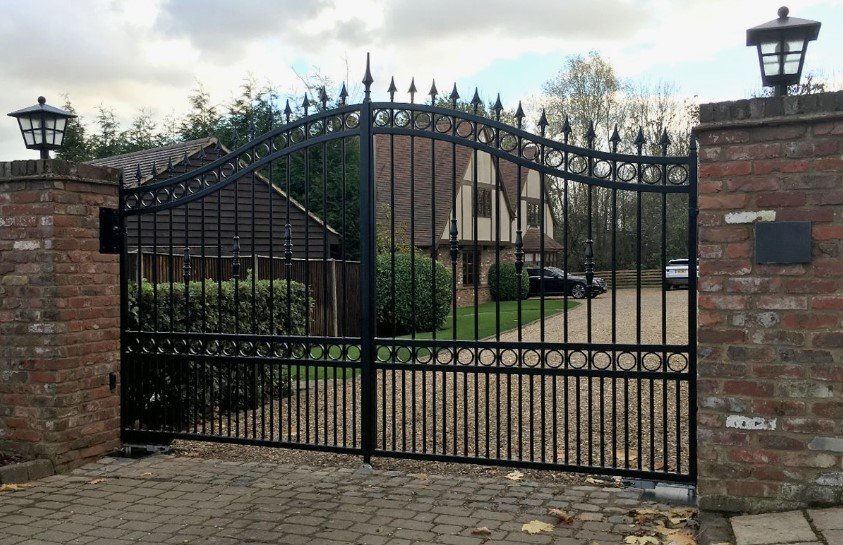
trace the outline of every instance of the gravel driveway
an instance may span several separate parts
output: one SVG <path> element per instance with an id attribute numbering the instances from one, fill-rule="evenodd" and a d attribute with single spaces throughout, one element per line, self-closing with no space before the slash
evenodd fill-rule
<path id="1" fill-rule="evenodd" d="M 378 373 L 378 449 L 385 450 L 563 463 L 591 468 L 598 475 L 601 467 L 623 467 L 686 472 L 688 467 L 688 384 L 644 378 L 506 375 L 454 371 L 460 367 L 447 366 L 445 371 L 385 370 Z M 317 382 L 291 396 L 234 417 L 231 426 L 242 437 L 265 436 L 283 440 L 358 447 L 360 434 L 360 377 Z M 176 441 L 173 450 L 182 455 L 281 462 L 309 465 L 356 467 L 360 456 L 248 446 Z M 379 468 L 415 471 L 498 474 L 509 469 L 380 457 L 374 461 Z M 661 290 L 647 289 L 641 292 L 641 343 L 662 343 Z M 635 290 L 619 290 L 615 298 L 617 343 L 636 343 L 637 329 Z M 687 291 L 667 293 L 667 344 L 687 343 Z M 612 342 L 612 292 L 591 300 L 592 342 Z M 587 302 L 568 312 L 569 342 L 587 341 Z M 558 342 L 563 339 L 565 316 L 560 314 L 545 319 L 545 341 Z M 533 323 L 522 329 L 523 341 L 540 341 L 540 323 Z M 577 480 L 570 474 L 552 473 L 554 480 Z M 229 427 L 226 418 L 214 433 L 228 434 Z M 517 331 L 502 334 L 502 341 L 517 340 Z"/>

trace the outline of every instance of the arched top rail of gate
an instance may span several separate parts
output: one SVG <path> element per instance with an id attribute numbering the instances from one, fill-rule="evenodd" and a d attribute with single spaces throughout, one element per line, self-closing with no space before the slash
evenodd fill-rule
<path id="1" fill-rule="evenodd" d="M 573 132 L 567 120 L 561 130 L 562 142 L 546 137 L 548 124 L 544 110 L 537 124 L 539 135 L 522 127 L 524 116 L 520 103 L 515 117 L 517 126 L 500 120 L 502 107 L 499 96 L 490 117 L 478 114 L 480 100 L 475 90 L 472 113 L 458 109 L 456 87 L 451 94 L 451 105 L 436 105 L 435 84 L 432 90 L 431 104 L 414 103 L 415 86 L 411 86 L 411 103 L 394 101 L 394 82 L 390 87 L 390 101 L 370 101 L 371 81 L 367 61 L 366 97 L 362 103 L 347 105 L 344 86 L 339 107 L 327 108 L 327 94 L 322 90 L 322 110 L 307 116 L 308 100 L 304 102 L 305 116 L 291 121 L 289 105 L 285 111 L 286 123 L 252 139 L 229 153 L 199 168 L 165 180 L 143 184 L 124 189 L 121 206 L 124 214 L 133 215 L 156 212 L 201 199 L 293 153 L 341 138 L 362 136 L 364 127 L 369 134 L 425 138 L 449 143 L 487 153 L 493 157 L 554 178 L 613 189 L 662 193 L 690 193 L 695 184 L 696 146 L 692 138 L 688 156 L 671 156 L 667 154 L 670 141 L 665 131 L 658 143 L 662 155 L 643 154 L 645 141 L 640 130 L 632 143 L 637 150 L 635 154 L 618 152 L 621 139 L 617 126 L 609 141 L 609 151 L 596 148 L 593 124 L 585 135 L 586 148 L 568 142 Z"/>

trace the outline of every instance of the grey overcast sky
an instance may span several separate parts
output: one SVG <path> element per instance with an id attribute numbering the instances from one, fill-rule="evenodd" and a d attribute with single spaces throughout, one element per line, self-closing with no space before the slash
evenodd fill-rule
<path id="1" fill-rule="evenodd" d="M 683 95 L 706 101 L 744 98 L 760 87 L 756 54 L 745 46 L 745 29 L 774 18 L 782 0 L 207 0 L 4 0 L 0 5 L 0 81 L 4 82 L 1 103 L 6 112 L 34 104 L 38 94 L 60 107 L 66 92 L 83 118 L 91 121 L 99 104 L 114 108 L 124 126 L 142 107 L 150 110 L 157 119 L 186 112 L 188 92 L 201 80 L 217 103 L 227 103 L 244 77 L 251 75 L 260 83 L 272 83 L 281 93 L 303 91 L 296 74 L 317 68 L 337 82 L 348 79 L 359 88 L 366 51 L 371 51 L 376 90 L 383 96 L 392 74 L 403 91 L 412 75 L 425 90 L 434 76 L 441 90 L 456 81 L 465 94 L 478 85 L 485 100 L 500 91 L 507 106 L 541 91 L 542 83 L 554 75 L 567 55 L 597 50 L 612 61 L 622 77 L 674 81 Z M 843 0 L 788 0 L 792 16 L 821 20 L 823 24 L 818 41 L 809 46 L 806 71 L 820 71 L 839 88 L 843 71 Z M 36 153 L 24 149 L 15 122 L 8 117 L 0 126 L 0 161 L 36 157 Z"/>

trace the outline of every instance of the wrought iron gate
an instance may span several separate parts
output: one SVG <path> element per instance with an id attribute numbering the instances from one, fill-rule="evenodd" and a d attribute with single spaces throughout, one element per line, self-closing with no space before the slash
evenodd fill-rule
<path id="1" fill-rule="evenodd" d="M 443 102 L 433 84 L 429 103 L 415 103 L 416 85 L 410 87 L 410 103 L 396 102 L 393 82 L 386 102 L 371 101 L 372 78 L 367 64 L 364 101 L 348 106 L 344 87 L 334 108 L 323 89 L 318 105 L 305 100 L 298 119 L 287 106 L 282 124 L 230 151 L 222 148 L 170 162 L 164 170 L 138 168 L 138 181 L 122 188 L 122 428 L 124 442 L 154 442 L 176 438 L 243 443 L 383 456 L 542 468 L 688 482 L 695 481 L 696 267 L 696 150 L 692 141 L 687 156 L 669 156 L 666 132 L 658 143 L 648 143 L 640 130 L 626 154 L 618 130 L 601 146 L 592 127 L 579 137 L 566 120 L 555 139 L 543 113 L 533 133 L 525 129 L 521 107 L 507 123 L 500 100 L 486 108 L 476 93 L 469 104 L 459 103 L 456 88 Z M 687 292 L 672 292 L 664 269 L 672 258 L 687 259 Z M 334 291 L 357 295 L 330 319 L 321 295 Z M 641 285 L 647 269 L 658 269 L 659 288 Z M 620 274 L 635 278 L 633 287 L 619 288 Z M 314 273 L 312 268 L 330 265 L 331 275 Z M 156 266 L 144 265 L 145 255 L 155 256 Z M 661 151 L 656 155 L 644 155 L 645 146 Z M 607 271 L 605 279 L 594 276 L 595 268 Z M 306 264 L 296 276 L 294 262 Z"/>

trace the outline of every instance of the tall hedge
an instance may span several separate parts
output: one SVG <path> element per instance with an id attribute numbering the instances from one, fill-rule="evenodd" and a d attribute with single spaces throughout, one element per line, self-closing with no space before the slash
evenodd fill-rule
<path id="1" fill-rule="evenodd" d="M 124 377 L 127 399 L 124 405 L 128 422 L 150 429 L 190 429 L 212 415 L 239 413 L 245 409 L 258 407 L 270 394 L 277 396 L 290 394 L 291 380 L 285 368 L 265 362 L 236 362 L 186 355 L 184 357 L 134 360 L 129 356 L 128 377 Z M 171 284 L 142 282 L 139 294 L 137 283 L 128 286 L 129 306 L 127 329 L 131 331 L 198 332 L 204 330 L 209 333 L 278 334 L 304 335 L 307 317 L 304 285 L 298 282 L 290 282 L 289 315 L 286 280 L 257 280 L 254 285 L 255 295 L 253 300 L 251 279 L 239 280 L 237 288 L 233 280 L 218 282 L 206 279 L 204 293 L 200 281 L 191 282 L 186 299 L 184 283 Z M 270 289 L 273 295 L 273 303 L 270 311 Z"/>
<path id="2" fill-rule="evenodd" d="M 488 272 L 488 279 L 491 295 L 494 300 L 503 301 L 522 299 L 528 298 L 529 290 L 529 276 L 527 270 L 522 268 L 520 287 L 520 294 L 519 291 L 518 274 L 515 264 L 511 263 L 500 263 L 491 265 Z"/>
<path id="3" fill-rule="evenodd" d="M 394 253 L 394 278 L 393 274 L 393 254 L 378 254 L 376 269 L 377 318 L 379 335 L 402 335 L 413 331 L 420 332 L 432 331 L 441 327 L 450 310 L 453 295 L 451 290 L 452 276 L 441 262 L 436 262 L 434 274 L 433 262 L 429 257 L 416 253 L 414 258 L 408 253 Z M 415 287 L 413 283 L 413 270 L 415 270 Z M 436 285 L 434 293 L 434 276 Z"/>

